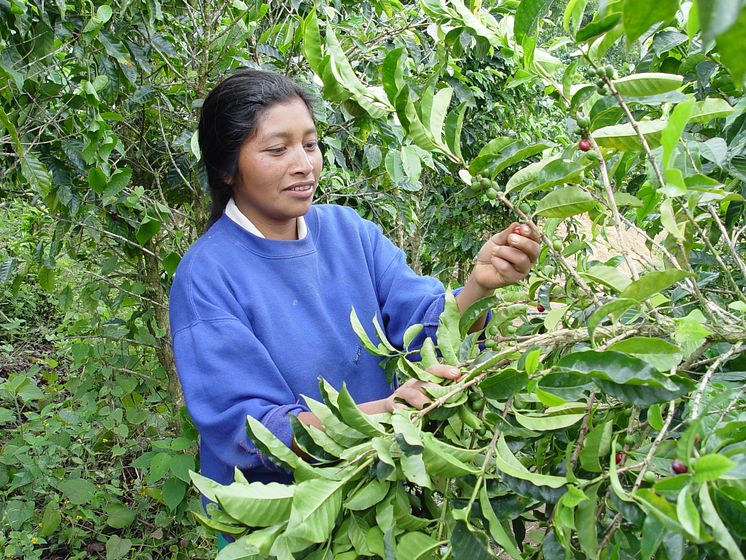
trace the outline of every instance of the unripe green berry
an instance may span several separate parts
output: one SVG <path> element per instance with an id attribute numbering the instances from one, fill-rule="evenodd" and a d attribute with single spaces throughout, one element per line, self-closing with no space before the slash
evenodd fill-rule
<path id="1" fill-rule="evenodd" d="M 489 188 L 486 193 L 486 197 L 491 200 L 495 200 L 497 197 L 497 191 L 493 188 Z"/>

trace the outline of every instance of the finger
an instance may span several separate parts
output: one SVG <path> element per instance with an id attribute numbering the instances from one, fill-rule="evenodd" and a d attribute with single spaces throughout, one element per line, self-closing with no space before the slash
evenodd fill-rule
<path id="1" fill-rule="evenodd" d="M 508 245 L 508 237 L 519 224 L 513 221 L 507 228 L 500 232 L 492 236 L 489 241 L 490 241 L 496 245 Z"/>
<path id="2" fill-rule="evenodd" d="M 526 254 L 531 263 L 536 262 L 540 251 L 540 244 L 532 239 L 518 234 L 510 234 L 507 239 L 507 246 L 512 247 Z"/>
<path id="3" fill-rule="evenodd" d="M 511 233 L 517 234 L 522 236 L 525 238 L 531 239 L 538 242 L 541 238 L 540 233 L 535 225 L 533 228 L 526 224 L 519 224 L 511 224 Z"/>
<path id="4" fill-rule="evenodd" d="M 438 377 L 447 379 L 454 380 L 458 379 L 461 375 L 460 370 L 456 367 L 445 364 L 436 364 L 426 369 L 426 371 Z"/>
<path id="5" fill-rule="evenodd" d="M 518 272 L 510 262 L 499 257 L 491 257 L 490 263 L 500 276 L 505 283 L 511 284 L 519 281 L 524 276 Z"/>
<path id="6" fill-rule="evenodd" d="M 525 275 L 531 270 L 532 262 L 528 254 L 516 248 L 503 246 L 495 248 L 493 252 L 494 256 L 506 261 L 510 263 L 516 271 Z"/>
<path id="7" fill-rule="evenodd" d="M 401 397 L 412 407 L 417 409 L 421 409 L 432 402 L 430 398 L 420 390 L 416 389 L 408 389 L 410 390 L 403 391 Z"/>

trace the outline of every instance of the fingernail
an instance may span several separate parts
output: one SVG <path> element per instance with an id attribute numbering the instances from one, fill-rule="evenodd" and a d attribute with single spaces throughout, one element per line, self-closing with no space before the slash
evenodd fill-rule
<path id="1" fill-rule="evenodd" d="M 520 242 L 520 236 L 518 235 L 511 234 L 509 241 L 516 243 Z"/>

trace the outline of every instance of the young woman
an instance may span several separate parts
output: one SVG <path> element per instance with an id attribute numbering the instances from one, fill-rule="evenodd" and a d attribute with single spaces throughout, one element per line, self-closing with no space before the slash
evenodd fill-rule
<path id="1" fill-rule="evenodd" d="M 200 433 L 200 466 L 203 474 L 225 485 L 233 480 L 233 467 L 239 467 L 250 481 L 291 481 L 250 443 L 244 427 L 247 414 L 259 420 L 288 446 L 294 445 L 288 415 L 296 415 L 301 422 L 320 425 L 305 405 L 303 395 L 319 399 L 318 380 L 322 376 L 338 389 L 344 382 L 362 410 L 373 413 L 391 410 L 399 401 L 421 409 L 428 401 L 420 382 L 411 381 L 392 389 L 375 357 L 364 352 L 348 321 L 352 307 L 365 325 L 377 316 L 391 342 L 401 346 L 404 331 L 414 323 L 426 325 L 420 339 L 434 334 L 444 302 L 444 286 L 434 278 L 416 275 L 406 264 L 405 257 L 372 223 L 359 217 L 351 208 L 311 204 L 321 174 L 322 158 L 309 95 L 293 81 L 276 74 L 253 70 L 239 70 L 219 84 L 204 101 L 199 126 L 199 142 L 211 189 L 212 211 L 209 230 L 187 251 L 176 273 L 169 303 L 174 352 L 187 407 Z M 540 249 L 527 226 L 513 225 L 485 242 L 465 287 L 456 296 L 462 311 L 476 300 L 526 276 Z M 432 373 L 455 380 L 459 370 L 440 365 Z"/>

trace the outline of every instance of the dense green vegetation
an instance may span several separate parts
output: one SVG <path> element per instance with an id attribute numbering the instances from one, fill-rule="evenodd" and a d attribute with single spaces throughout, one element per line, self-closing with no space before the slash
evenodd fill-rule
<path id="1" fill-rule="evenodd" d="M 215 81 L 232 67 L 261 65 L 293 76 L 318 94 L 325 169 L 317 201 L 347 204 L 378 223 L 408 254 L 416 270 L 457 286 L 486 233 L 529 218 L 544 233 L 541 259 L 526 283 L 480 303 L 494 312 L 482 345 L 450 306 L 443 318 L 435 347 L 423 352 L 425 365 L 435 359 L 458 365 L 467 373 L 458 384 L 433 390 L 434 406 L 370 419 L 359 415 L 343 389 L 324 387 L 325 433 L 299 428 L 297 439 L 316 460 L 311 466 L 280 447 L 257 424 L 249 424 L 251 437 L 295 471 L 299 483 L 288 489 L 233 486 L 218 488 L 194 476 L 197 487 L 222 505 L 209 523 L 241 537 L 248 527 L 270 525 L 248 534 L 221 554 L 221 560 L 272 557 L 490 558 L 744 558 L 746 512 L 746 8 L 740 0 L 158 2 L 154 0 L 91 2 L 0 0 L 0 558 L 211 558 L 216 554 L 213 532 L 197 522 L 198 493 L 188 472 L 198 470 L 197 436 L 183 408 L 169 344 L 166 294 L 181 254 L 204 228 L 207 203 L 195 134 L 199 103 Z M 369 316 L 350 322 L 392 375 L 423 376 L 421 364 L 377 337 Z"/>

